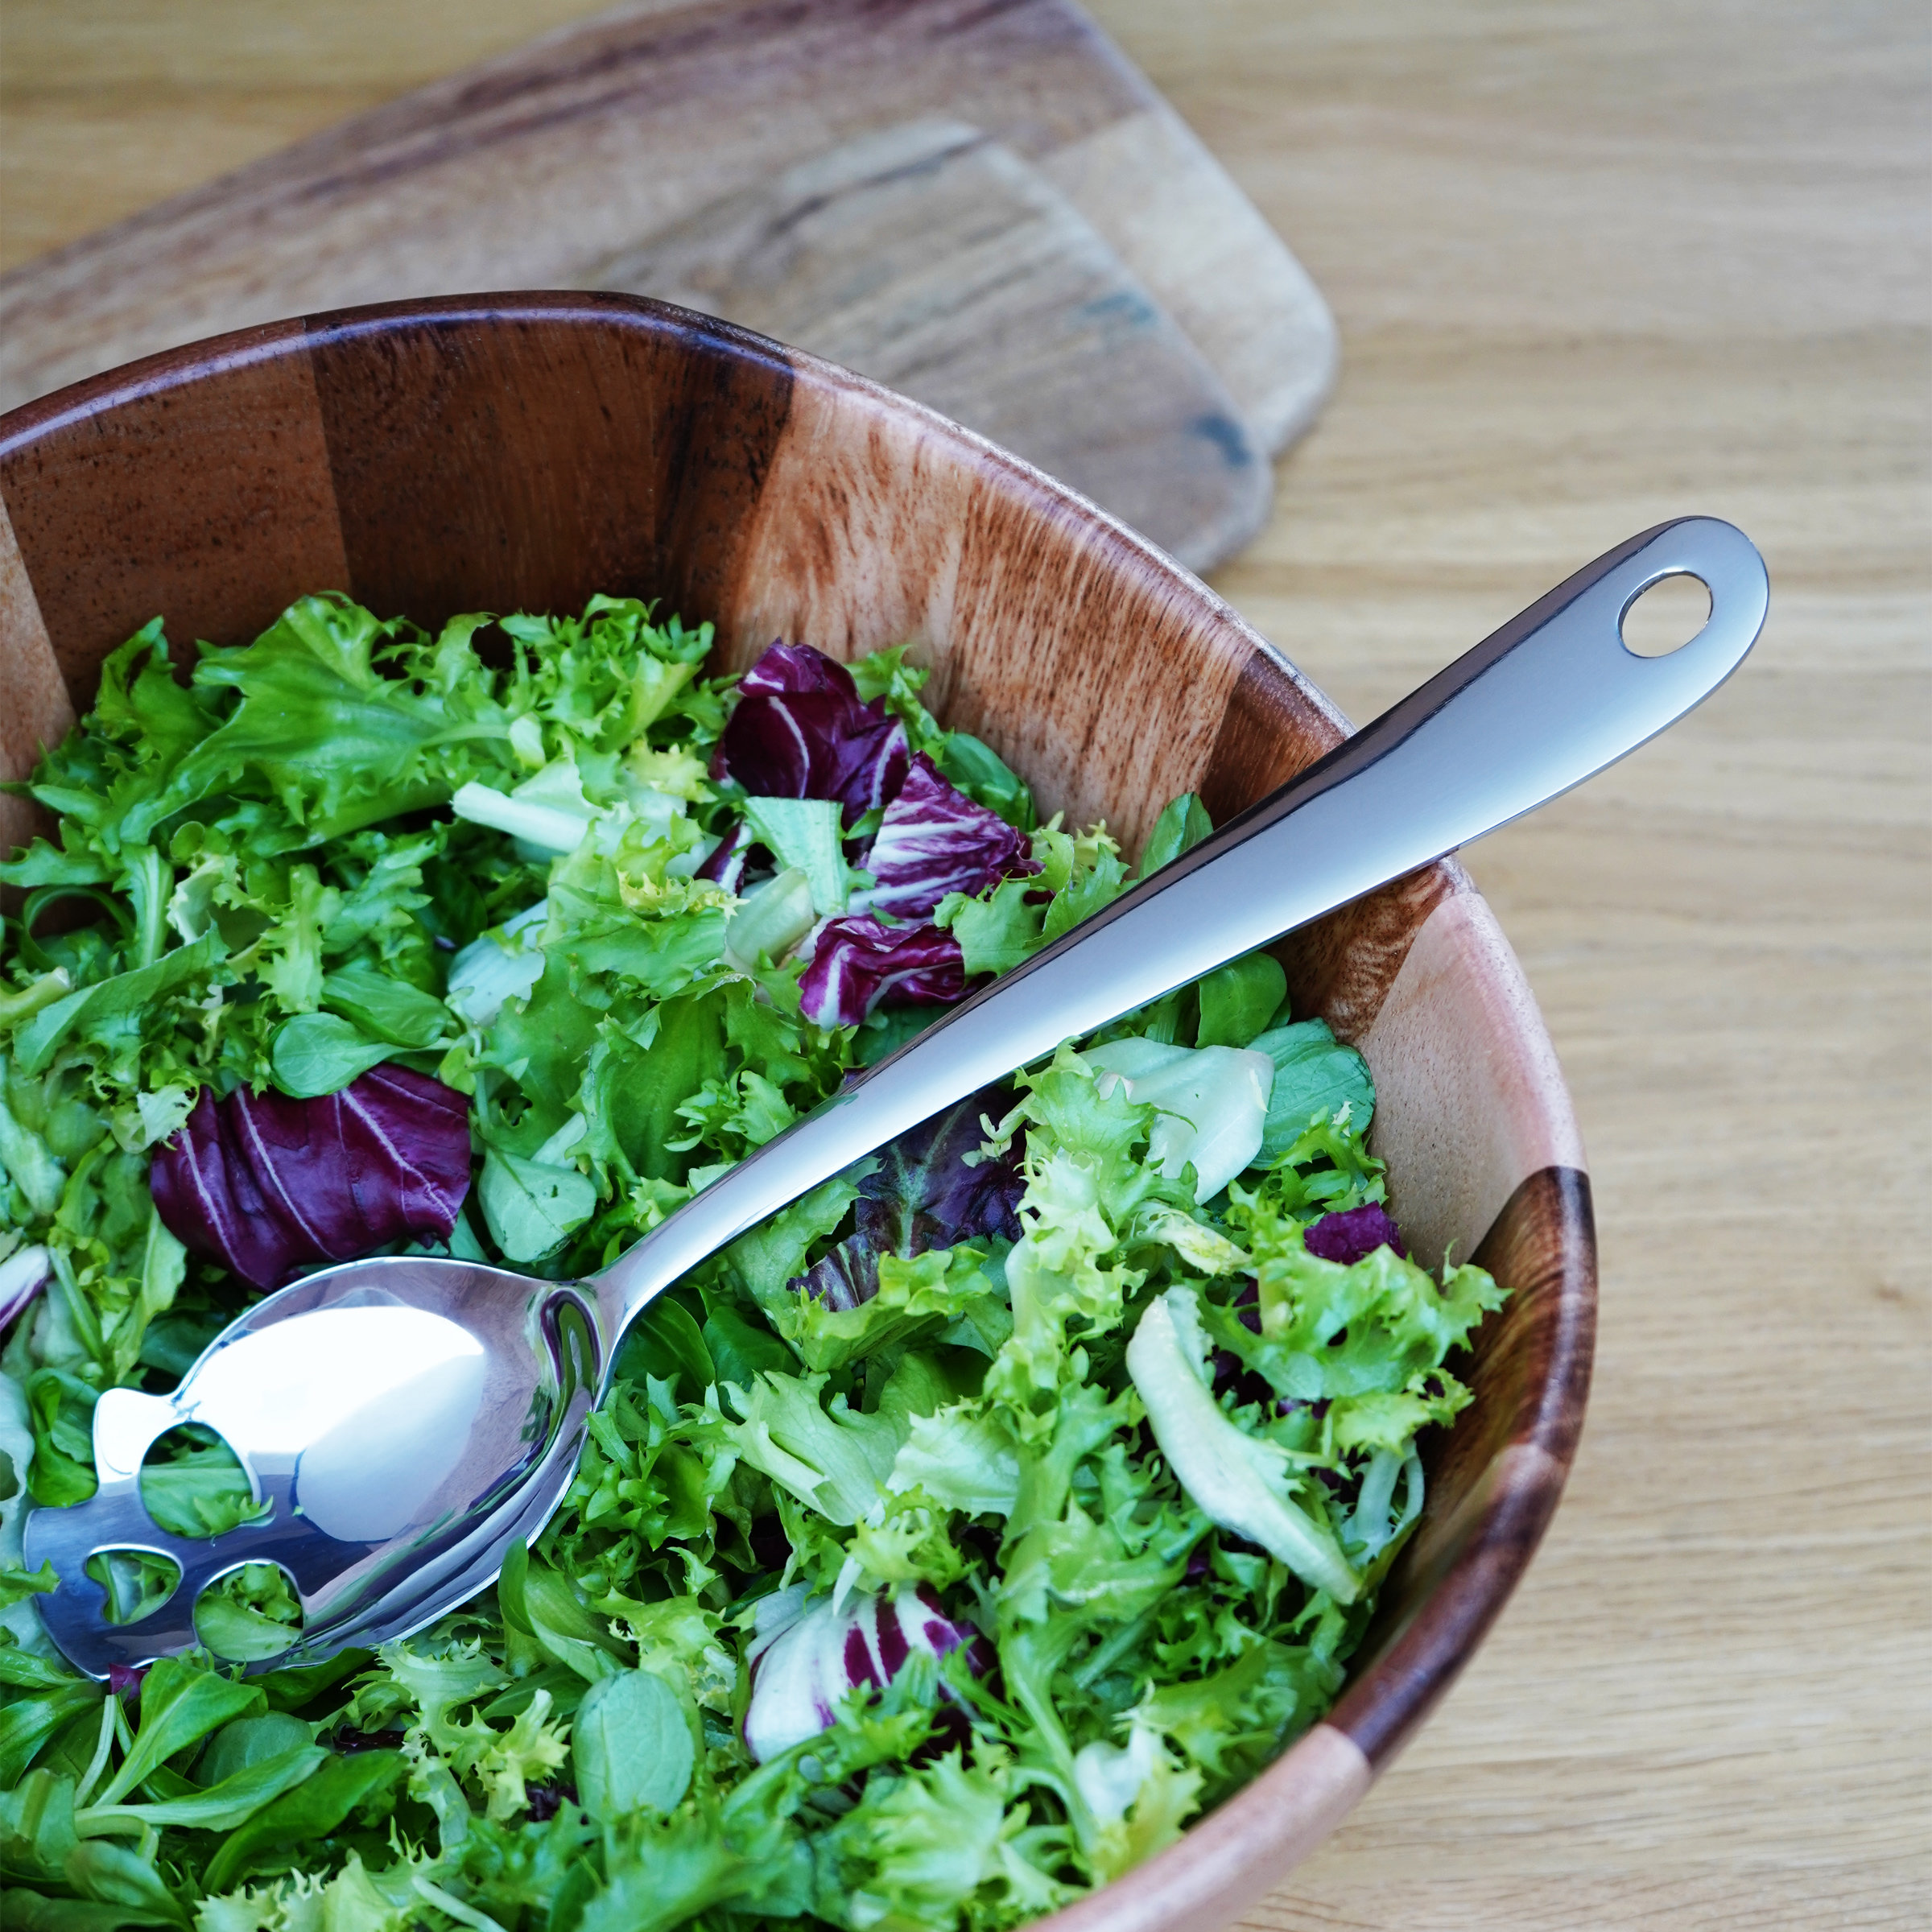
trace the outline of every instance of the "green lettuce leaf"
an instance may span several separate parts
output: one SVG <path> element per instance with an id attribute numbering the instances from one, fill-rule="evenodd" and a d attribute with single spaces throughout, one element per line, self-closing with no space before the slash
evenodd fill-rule
<path id="1" fill-rule="evenodd" d="M 1375 1100 L 1373 1080 L 1364 1059 L 1353 1047 L 1336 1042 L 1326 1021 L 1315 1018 L 1261 1033 L 1249 1042 L 1254 1050 L 1268 1054 L 1276 1067 L 1258 1164 L 1266 1165 L 1282 1157 L 1317 1119 L 1325 1121 L 1346 1106 L 1349 1125 L 1364 1136 L 1373 1117 Z"/>
<path id="2" fill-rule="evenodd" d="M 100 1804 L 114 1805 L 142 1783 L 170 1757 L 237 1717 L 265 1711 L 266 1698 L 258 1687 L 234 1682 L 187 1657 L 161 1659 L 147 1671 L 141 1686 L 138 1728 L 130 1750 L 98 1797 Z"/>
<path id="3" fill-rule="evenodd" d="M 357 1813 L 373 1818 L 386 1814 L 407 1771 L 407 1761 L 399 1752 L 378 1748 L 348 1757 L 332 1757 L 295 1787 L 275 1799 L 225 1838 L 206 1868 L 203 1881 L 209 1892 L 222 1892 L 258 1862 L 285 1850 L 324 1838 Z"/>
<path id="4" fill-rule="evenodd" d="M 580 1799 L 591 1816 L 609 1824 L 640 1810 L 665 1815 L 672 1811 L 689 1787 L 696 1758 L 692 1726 L 681 1702 L 664 1679 L 646 1669 L 620 1673 L 593 1686 L 579 1707 L 573 1728 L 572 1761 Z"/>
<path id="5" fill-rule="evenodd" d="M 156 1802 L 96 1806 L 79 1814 L 81 1824 L 97 1829 L 122 1819 L 155 1827 L 189 1827 L 229 1831 L 241 1825 L 264 1806 L 303 1781 L 328 1759 L 329 1754 L 317 1745 L 302 1744 L 243 1768 L 205 1790 L 191 1796 Z"/>

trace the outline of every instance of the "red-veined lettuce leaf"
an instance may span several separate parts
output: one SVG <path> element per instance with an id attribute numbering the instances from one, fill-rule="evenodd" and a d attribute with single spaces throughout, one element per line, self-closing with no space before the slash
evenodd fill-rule
<path id="1" fill-rule="evenodd" d="M 857 902 L 865 908 L 909 920 L 923 920 L 952 891 L 976 897 L 1004 878 L 1029 875 L 1042 869 L 1030 856 L 1029 840 L 998 815 L 976 803 L 946 780 L 923 753 L 914 756 L 902 785 L 888 805 L 863 865 L 876 882 Z"/>
<path id="2" fill-rule="evenodd" d="M 52 1261 L 47 1247 L 37 1245 L 17 1251 L 0 1263 L 0 1333 L 3 1333 L 37 1296 L 52 1273 Z"/>
<path id="3" fill-rule="evenodd" d="M 906 1003 L 949 1003 L 960 998 L 966 987 L 964 960 L 958 941 L 932 925 L 890 927 L 869 914 L 832 919 L 819 931 L 812 958 L 800 982 L 801 1013 L 822 1026 L 858 1024 L 887 995 Z"/>
<path id="4" fill-rule="evenodd" d="M 1017 1208 L 1026 1184 L 1019 1167 L 1024 1146 L 1018 1138 L 1001 1154 L 967 1164 L 988 1137 L 981 1119 L 1000 1120 L 1011 1105 L 1011 1092 L 997 1086 L 976 1094 L 880 1150 L 869 1171 L 858 1183 L 855 1231 L 788 1286 L 814 1294 L 834 1309 L 852 1309 L 877 1294 L 881 1257 L 893 1253 L 906 1259 L 977 1237 L 1019 1238 Z"/>
<path id="5" fill-rule="evenodd" d="M 915 1652 L 937 1658 L 963 1648 L 976 1675 L 990 1665 L 989 1649 L 971 1624 L 948 1618 L 930 1587 L 923 1584 L 881 1596 L 859 1596 L 842 1609 L 833 1597 L 809 1602 L 804 1586 L 795 1586 L 761 1602 L 749 1659 L 751 1695 L 744 1723 L 745 1740 L 754 1759 L 762 1762 L 830 1728 L 839 1703 L 857 1690 L 885 1688 Z"/>
<path id="6" fill-rule="evenodd" d="M 266 1290 L 282 1286 L 303 1263 L 353 1260 L 406 1237 L 437 1241 L 448 1237 L 469 1186 L 471 1142 L 466 1100 L 440 1081 L 388 1063 L 369 1071 L 336 1093 L 303 1100 L 242 1088 L 219 1104 L 204 1087 L 184 1129 L 157 1150 L 150 1171 L 150 1187 L 162 1221 L 187 1248 Z"/>
<path id="7" fill-rule="evenodd" d="M 734 894 L 741 892 L 748 861 L 756 840 L 751 828 L 741 819 L 733 824 L 714 851 L 697 870 L 696 877 L 720 885 Z"/>
<path id="8" fill-rule="evenodd" d="M 713 765 L 713 775 L 730 779 L 753 795 L 823 799 L 840 802 L 847 825 L 894 798 L 906 774 L 910 753 L 905 726 L 889 712 L 883 697 L 865 704 L 844 667 L 810 647 L 775 642 L 740 679 L 738 703 L 724 732 Z"/>

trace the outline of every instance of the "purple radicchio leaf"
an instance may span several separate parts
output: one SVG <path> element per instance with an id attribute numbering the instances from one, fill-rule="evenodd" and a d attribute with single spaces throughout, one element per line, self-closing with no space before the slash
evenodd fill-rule
<path id="1" fill-rule="evenodd" d="M 749 1659 L 751 1693 L 744 1722 L 744 1740 L 755 1761 L 764 1762 L 830 1728 L 840 1703 L 857 1689 L 883 1689 L 915 1652 L 938 1658 L 961 1649 L 976 1676 L 990 1668 L 991 1651 L 971 1624 L 947 1617 L 930 1587 L 923 1584 L 881 1596 L 857 1596 L 842 1609 L 831 1596 L 809 1603 L 805 1587 L 798 1585 L 761 1601 Z"/>
<path id="2" fill-rule="evenodd" d="M 52 1273 L 52 1261 L 47 1248 L 36 1245 L 18 1251 L 0 1263 L 0 1334 L 34 1302 Z"/>
<path id="3" fill-rule="evenodd" d="M 840 802 L 846 825 L 893 799 L 906 775 L 910 753 L 904 725 L 888 712 L 882 698 L 865 704 L 844 667 L 808 646 L 775 642 L 740 679 L 738 703 L 725 727 L 712 766 L 713 776 L 731 779 L 752 795 L 822 799 Z"/>
<path id="4" fill-rule="evenodd" d="M 924 919 L 951 891 L 976 896 L 1006 877 L 1030 875 L 1042 869 L 1030 857 L 1026 837 L 997 814 L 974 802 L 947 781 L 923 753 L 914 756 L 903 784 L 885 810 L 877 833 L 862 864 L 876 881 L 854 904 L 909 920 Z"/>
<path id="5" fill-rule="evenodd" d="M 353 1260 L 405 1238 L 447 1240 L 470 1184 L 470 1135 L 466 1099 L 436 1080 L 385 1063 L 332 1095 L 304 1100 L 241 1089 L 218 1104 L 204 1087 L 184 1129 L 157 1150 L 150 1171 L 150 1188 L 162 1221 L 191 1252 L 221 1264 L 261 1290 L 281 1286 L 303 1263 Z"/>
<path id="6" fill-rule="evenodd" d="M 827 922 L 818 934 L 812 957 L 800 981 L 801 1011 L 807 1018 L 822 1026 L 857 1025 L 887 995 L 906 1003 L 947 1004 L 960 999 L 965 989 L 964 956 L 953 935 L 930 925 L 891 927 L 869 915 L 842 917 Z"/>
<path id="7" fill-rule="evenodd" d="M 118 1663 L 109 1663 L 107 1680 L 110 1693 L 125 1700 L 131 1695 L 138 1699 L 140 1690 L 151 1666 L 145 1664 L 135 1667 Z"/>
<path id="8" fill-rule="evenodd" d="M 756 840 L 751 828 L 741 819 L 737 821 L 696 874 L 699 879 L 720 885 L 734 894 L 741 890 L 749 856 Z"/>
<path id="9" fill-rule="evenodd" d="M 814 1294 L 835 1310 L 852 1309 L 877 1295 L 880 1258 L 890 1253 L 906 1259 L 977 1237 L 1020 1238 L 1017 1208 L 1026 1184 L 1019 1165 L 1024 1149 L 1018 1138 L 1001 1155 L 967 1164 L 987 1137 L 982 1118 L 999 1119 L 1011 1104 L 1011 1092 L 997 1085 L 981 1091 L 879 1150 L 873 1170 L 860 1180 L 855 1230 L 788 1286 Z"/>
<path id="10" fill-rule="evenodd" d="M 1210 1360 L 1213 1392 L 1218 1396 L 1245 1377 L 1251 1384 L 1261 1381 L 1243 1368 L 1240 1357 L 1231 1349 L 1214 1350 Z M 1236 1319 L 1250 1332 L 1257 1335 L 1261 1331 L 1258 1280 L 1251 1276 L 1245 1278 L 1229 1306 Z M 1254 1399 L 1252 1391 L 1242 1399 Z"/>
<path id="11" fill-rule="evenodd" d="M 1395 1223 L 1381 1204 L 1372 1203 L 1353 1209 L 1328 1214 L 1310 1224 L 1303 1232 L 1307 1252 L 1332 1262 L 1351 1265 L 1385 1245 L 1404 1259 L 1408 1252 Z"/>

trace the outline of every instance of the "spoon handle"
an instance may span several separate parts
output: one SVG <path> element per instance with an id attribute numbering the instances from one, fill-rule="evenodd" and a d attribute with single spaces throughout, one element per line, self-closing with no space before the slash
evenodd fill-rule
<path id="1" fill-rule="evenodd" d="M 941 1016 L 925 1032 L 724 1175 L 628 1252 L 595 1283 L 609 1343 L 654 1295 L 718 1248 L 870 1151 L 1026 1063 L 1522 815 L 1623 758 L 1695 707 L 1730 675 L 1760 635 L 1768 604 L 1768 580 L 1761 557 L 1744 535 L 1722 520 L 1686 517 L 1632 538 L 1569 579 L 1295 778 L 1009 973 Z M 1710 617 L 1694 639 L 1666 656 L 1641 658 L 1623 643 L 1622 618 L 1645 589 L 1674 574 L 1700 579 L 1711 595 Z"/>

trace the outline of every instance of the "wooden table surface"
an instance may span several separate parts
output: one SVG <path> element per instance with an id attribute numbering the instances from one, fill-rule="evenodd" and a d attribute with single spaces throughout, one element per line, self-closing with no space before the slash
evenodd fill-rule
<path id="1" fill-rule="evenodd" d="M 1570 1493 L 1527 1583 L 1440 1715 L 1338 1835 L 1248 1922 L 1253 1927 L 1918 1926 L 1932 1913 L 1927 1271 L 1928 981 L 1928 52 L 1922 6 L 1636 0 L 1610 5 L 1104 0 L 1093 10 L 1200 132 L 1323 286 L 1342 325 L 1345 370 L 1327 418 L 1281 467 L 1274 522 L 1218 584 L 1356 717 L 1368 716 L 1581 563 L 1632 531 L 1686 510 L 1732 518 L 1765 551 L 1774 581 L 1772 621 L 1752 662 L 1703 712 L 1605 778 L 1471 855 L 1543 1003 L 1593 1155 L 1604 1265 L 1596 1393 Z M 0 0 L 0 264 L 8 265 L 591 8 L 548 0 Z"/>

